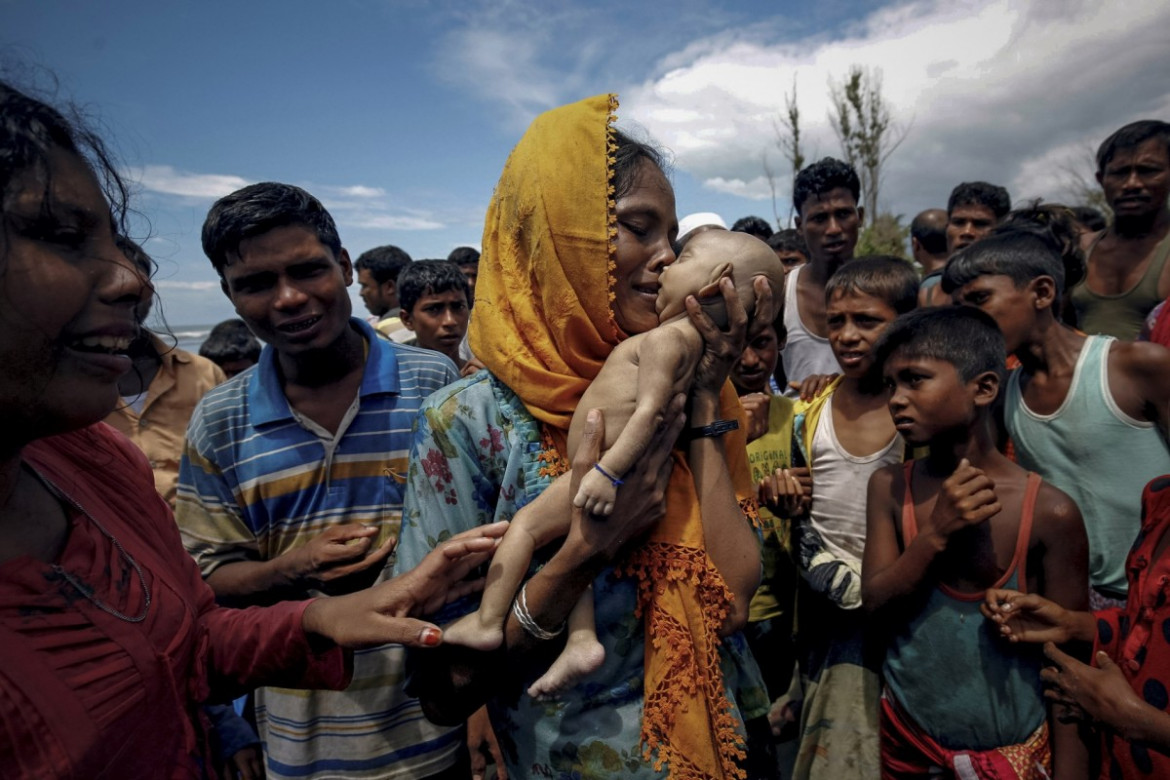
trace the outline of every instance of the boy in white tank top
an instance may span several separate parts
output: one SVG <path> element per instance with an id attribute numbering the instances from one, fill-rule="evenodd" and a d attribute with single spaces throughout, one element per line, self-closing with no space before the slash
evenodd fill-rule
<path id="1" fill-rule="evenodd" d="M 900 259 L 875 257 L 853 260 L 838 271 L 826 284 L 826 314 L 828 337 L 842 376 L 812 401 L 796 405 L 795 438 L 809 468 L 779 471 L 762 492 L 765 503 L 782 511 L 800 503 L 812 510 L 798 522 L 798 564 L 802 577 L 797 642 L 805 693 L 800 722 L 801 738 L 794 773 L 795 778 L 878 777 L 878 712 L 880 647 L 866 639 L 861 609 L 860 574 L 866 522 L 864 486 L 871 474 L 883 465 L 903 461 L 903 445 L 887 410 L 884 389 L 873 369 L 872 349 L 889 322 L 916 306 L 918 279 L 910 265 Z M 811 498 L 801 483 L 811 470 Z"/>

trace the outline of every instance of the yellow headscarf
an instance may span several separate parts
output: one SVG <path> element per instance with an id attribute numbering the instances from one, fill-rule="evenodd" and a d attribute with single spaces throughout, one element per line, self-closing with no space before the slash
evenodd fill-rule
<path id="1" fill-rule="evenodd" d="M 518 395 L 563 457 L 567 457 L 566 434 L 581 396 L 623 334 L 612 314 L 616 225 L 613 174 L 614 143 L 610 129 L 617 96 L 601 95 L 547 112 L 536 119 L 508 158 L 487 214 L 470 337 L 471 348 L 483 364 Z M 720 669 L 717 631 L 729 609 L 731 593 L 706 553 L 693 478 L 680 452 L 676 452 L 665 518 L 622 570 L 639 581 L 639 609 L 646 625 L 645 692 L 642 737 L 646 758 L 668 766 L 671 779 L 743 777 L 734 760 L 744 755 Z M 729 461 L 746 509 L 753 513 L 743 434 L 727 437 Z M 730 385 L 723 396 L 724 416 L 742 415 Z"/>

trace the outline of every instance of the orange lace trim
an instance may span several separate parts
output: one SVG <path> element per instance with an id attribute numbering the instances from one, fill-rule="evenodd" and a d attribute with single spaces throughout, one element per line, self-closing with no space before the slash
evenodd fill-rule
<path id="1" fill-rule="evenodd" d="M 537 473 L 543 477 L 555 478 L 570 471 L 570 463 L 561 453 L 547 427 L 541 426 L 541 451 L 537 456 L 537 460 L 542 464 Z"/>
<path id="2" fill-rule="evenodd" d="M 705 703 L 723 777 L 743 779 L 746 775 L 735 762 L 745 756 L 744 741 L 738 732 L 732 706 L 726 695 L 720 662 L 718 631 L 727 616 L 733 595 L 704 550 L 659 542 L 649 542 L 633 554 L 621 573 L 636 578 L 639 592 L 637 614 L 645 619 L 647 636 L 665 667 L 656 689 L 645 691 L 641 739 L 645 759 L 654 761 L 655 771 L 667 764 L 670 780 L 710 780 L 709 776 L 687 758 L 670 739 L 680 711 L 696 699 Z M 661 606 L 661 595 L 668 589 L 683 589 L 693 593 L 705 629 L 706 647 L 700 647 L 689 629 Z"/>

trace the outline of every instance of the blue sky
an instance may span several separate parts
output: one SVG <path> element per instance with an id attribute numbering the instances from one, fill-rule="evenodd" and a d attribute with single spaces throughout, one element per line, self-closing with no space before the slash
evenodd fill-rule
<path id="1" fill-rule="evenodd" d="M 787 219 L 791 180 L 776 149 L 773 121 L 794 78 L 798 83 L 810 158 L 838 151 L 825 119 L 827 83 L 856 63 L 880 70 L 906 141 L 890 161 L 882 208 L 907 215 L 944 202 L 951 186 L 964 179 L 983 178 L 1007 185 L 1015 197 L 1060 197 L 1069 189 L 1064 169 L 1082 167 L 1087 150 L 1122 123 L 1145 116 L 1170 117 L 1169 51 L 1170 3 L 1035 0 L 875 2 L 639 3 L 477 2 L 338 0 L 331 2 L 67 2 L 55 0 L 0 0 L 0 56 L 19 81 L 46 84 L 46 71 L 57 75 L 60 95 L 90 106 L 138 189 L 135 205 L 149 223 L 148 249 L 161 265 L 157 288 L 171 325 L 212 323 L 233 314 L 199 245 L 199 227 L 213 199 L 249 182 L 278 179 L 304 186 L 327 203 L 352 254 L 383 243 L 397 243 L 417 259 L 442 256 L 460 244 L 479 245 L 484 210 L 506 156 L 533 116 L 545 109 L 601 91 L 622 94 L 621 124 L 647 134 L 673 151 L 679 214 L 712 209 L 729 221 L 747 214 Z M 767 154 L 779 196 L 774 203 L 762 164 Z"/>

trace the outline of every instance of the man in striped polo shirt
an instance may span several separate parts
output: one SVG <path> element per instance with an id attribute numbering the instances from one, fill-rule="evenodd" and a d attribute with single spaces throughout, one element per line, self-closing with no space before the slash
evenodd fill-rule
<path id="1" fill-rule="evenodd" d="M 223 290 L 254 334 L 267 344 L 257 365 L 205 395 L 192 417 L 180 471 L 176 516 L 185 542 L 221 603 L 245 605 L 354 591 L 389 578 L 388 560 L 398 534 L 411 426 L 423 398 L 459 377 L 451 361 L 438 353 L 390 343 L 353 316 L 347 288 L 353 281 L 353 268 L 328 211 L 307 192 L 287 184 L 263 183 L 244 188 L 216 202 L 203 227 L 203 248 L 220 275 Z M 270 778 L 467 778 L 468 772 L 462 730 L 436 727 L 425 720 L 417 702 L 403 695 L 402 648 L 386 646 L 355 654 L 353 682 L 345 692 L 268 689 L 257 691 L 256 714 Z"/>

